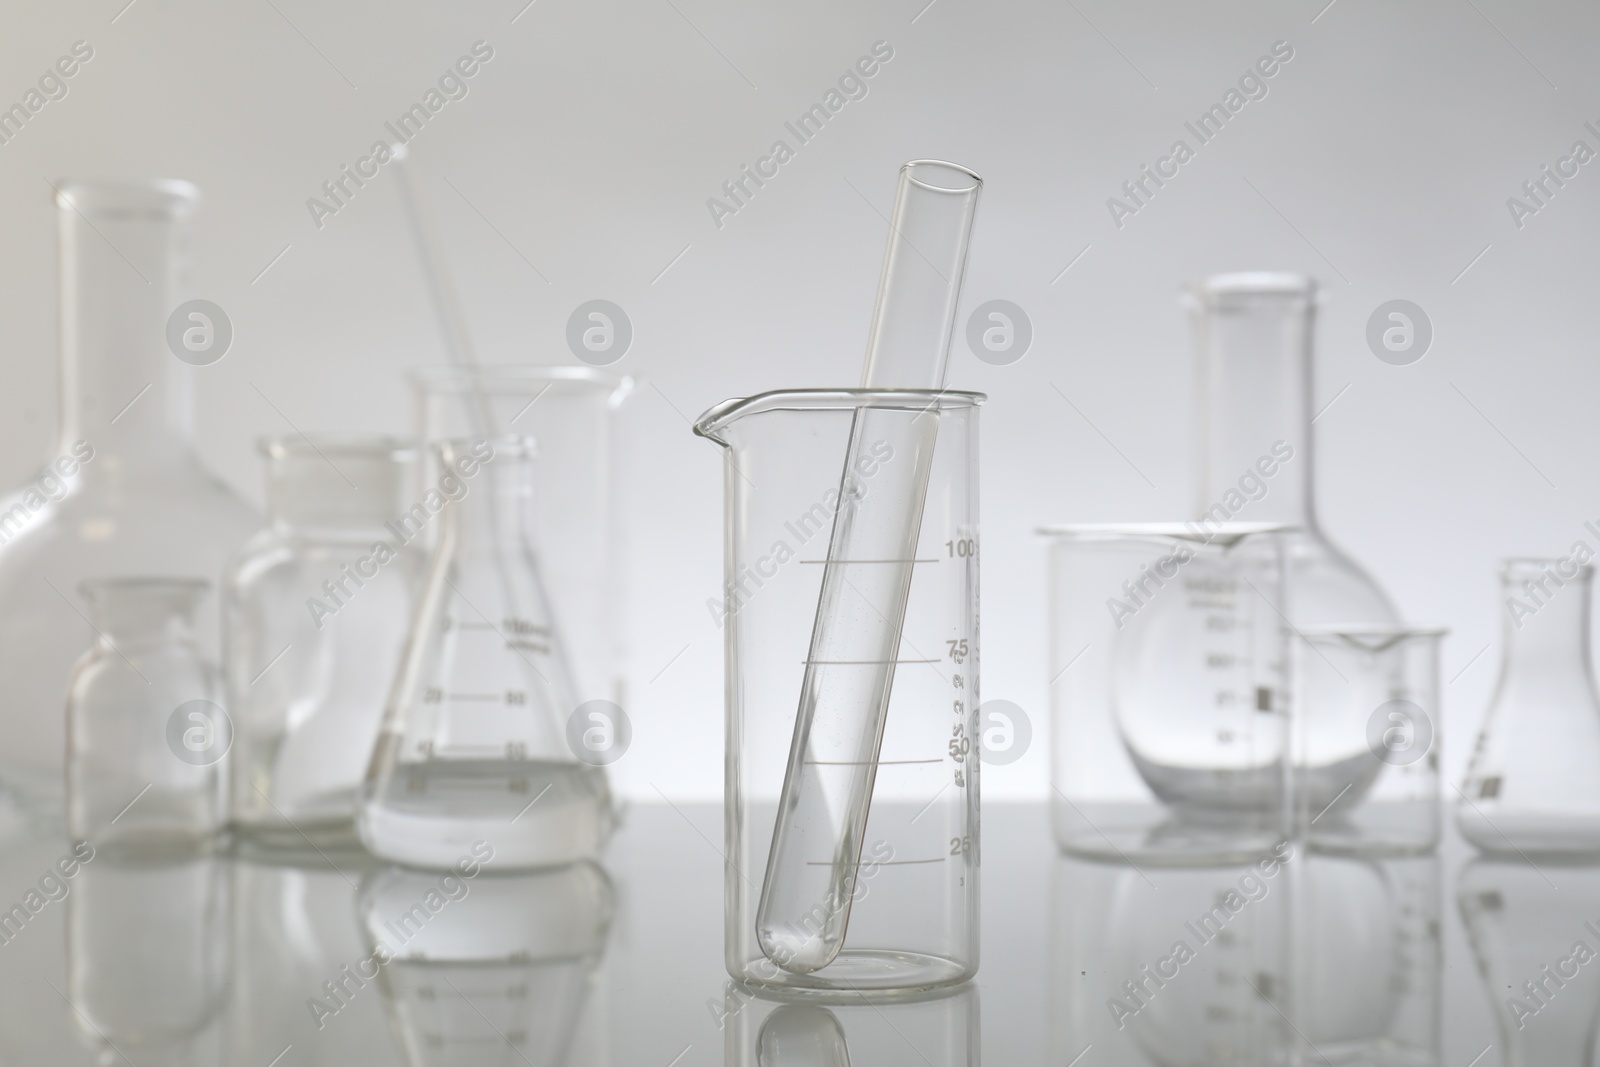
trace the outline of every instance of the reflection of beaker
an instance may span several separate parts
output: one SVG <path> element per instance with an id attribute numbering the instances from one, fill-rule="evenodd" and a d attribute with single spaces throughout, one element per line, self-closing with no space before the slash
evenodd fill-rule
<path id="1" fill-rule="evenodd" d="M 236 732 L 231 771 L 233 824 L 254 842 L 301 849 L 309 837 L 325 844 L 353 842 L 356 799 L 400 653 L 425 555 L 384 525 L 404 515 L 414 449 L 385 438 L 294 437 L 275 438 L 262 444 L 269 463 L 269 525 L 244 546 L 229 568 L 224 595 L 224 639 L 230 709 Z"/>
<path id="2" fill-rule="evenodd" d="M 597 854 L 611 825 L 610 792 L 602 768 L 579 760 L 568 738 L 568 722 L 577 710 L 560 634 L 544 590 L 532 533 L 533 443 L 526 438 L 447 442 L 440 445 L 439 531 L 362 793 L 359 827 L 363 843 L 381 857 L 416 866 L 448 867 L 477 839 L 493 841 L 502 867 L 529 868 L 565 864 Z"/>
<path id="3" fill-rule="evenodd" d="M 882 1002 L 844 994 L 806 994 L 803 1000 L 732 983 L 721 1009 L 730 1015 L 724 1022 L 724 1066 L 731 1067 L 877 1067 L 881 1065 L 919 1064 L 928 1067 L 977 1067 L 980 1062 L 980 1012 L 978 990 L 969 983 L 947 991 Z"/>
<path id="4" fill-rule="evenodd" d="M 1507 559 L 1500 574 L 1504 610 L 1502 671 L 1475 747 L 1465 782 L 1457 796 L 1456 819 L 1462 834 L 1483 852 L 1507 857 L 1600 855 L 1600 707 L 1590 655 L 1590 607 L 1594 568 L 1568 559 Z"/>
<path id="5" fill-rule="evenodd" d="M 81 607 L 74 598 L 84 580 L 158 574 L 217 581 L 228 556 L 260 523 L 248 507 L 201 465 L 192 441 L 194 367 L 184 365 L 169 347 L 169 321 L 182 294 L 185 230 L 199 192 L 186 182 L 165 181 L 130 184 L 67 182 L 56 192 L 59 225 L 61 425 L 54 459 L 29 486 L 0 502 L 0 746 L 0 780 L 40 797 L 59 797 L 62 789 L 63 696 L 73 661 L 89 639 Z M 208 656 L 216 652 L 208 630 L 201 637 Z M 206 319 L 213 331 L 226 326 Z"/>
<path id="6" fill-rule="evenodd" d="M 464 863 L 444 875 L 390 868 L 365 880 L 359 902 L 360 920 L 395 1036 L 410 1067 L 481 1067 L 527 1063 L 556 1067 L 566 1063 L 603 954 L 613 912 L 613 890 L 605 871 L 589 862 L 531 874 L 492 874 L 476 863 Z"/>
<path id="7" fill-rule="evenodd" d="M 1596 1027 L 1600 1017 L 1600 935 L 1593 905 L 1600 897 L 1600 867 L 1476 859 L 1466 866 L 1457 881 L 1457 901 L 1480 974 L 1496 1012 L 1506 1067 L 1590 1067 L 1596 1052 Z"/>
<path id="8" fill-rule="evenodd" d="M 74 1018 L 84 1040 L 117 1060 L 116 1049 L 142 1063 L 185 1062 L 186 1048 L 202 1037 L 227 1000 L 231 949 L 229 933 L 231 873 L 227 860 L 200 853 L 155 856 L 120 854 L 107 847 L 82 866 L 68 898 L 67 981 Z"/>

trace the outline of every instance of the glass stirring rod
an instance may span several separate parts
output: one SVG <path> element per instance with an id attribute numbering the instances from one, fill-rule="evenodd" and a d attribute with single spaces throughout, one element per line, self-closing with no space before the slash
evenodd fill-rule
<path id="1" fill-rule="evenodd" d="M 844 942 L 893 682 L 938 423 L 936 405 L 908 401 L 889 406 L 864 403 L 854 415 L 782 793 L 757 914 L 757 942 L 772 961 L 792 973 L 811 973 L 832 963 Z M 919 159 L 901 167 L 861 387 L 878 390 L 942 388 L 981 178 L 961 166 Z M 868 493 L 855 473 L 886 453 Z"/>

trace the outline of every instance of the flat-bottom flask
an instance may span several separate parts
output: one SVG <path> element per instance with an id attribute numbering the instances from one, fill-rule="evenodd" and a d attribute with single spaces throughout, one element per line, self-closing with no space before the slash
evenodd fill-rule
<path id="1" fill-rule="evenodd" d="M 449 867 L 477 840 L 494 846 L 498 865 L 509 869 L 557 866 L 597 855 L 612 824 L 610 793 L 602 767 L 578 760 L 567 727 L 577 708 L 563 649 L 541 580 L 532 537 L 533 442 L 524 436 L 439 443 L 439 482 L 397 523 L 438 526 L 436 543 L 363 788 L 359 819 L 361 840 L 374 853 L 393 862 L 423 867 Z"/>

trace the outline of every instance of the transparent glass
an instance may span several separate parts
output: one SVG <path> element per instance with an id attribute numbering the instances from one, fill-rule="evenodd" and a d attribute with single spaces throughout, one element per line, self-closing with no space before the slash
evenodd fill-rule
<path id="1" fill-rule="evenodd" d="M 627 584 L 623 563 L 625 526 L 617 520 L 623 488 L 618 467 L 620 414 L 633 388 L 633 380 L 590 367 L 501 365 L 476 368 L 431 368 L 414 372 L 418 439 L 428 441 L 516 434 L 532 436 L 540 445 L 532 510 L 542 558 L 548 561 L 544 576 L 551 605 L 562 625 L 576 693 L 583 700 L 607 699 L 626 707 L 627 697 L 622 668 L 627 655 L 621 613 Z M 436 481 L 438 472 L 429 452 L 419 470 L 419 494 Z"/>
<path id="2" fill-rule="evenodd" d="M 227 718 L 219 704 L 222 683 L 198 645 L 193 618 L 207 590 L 206 582 L 190 579 L 121 579 L 88 582 L 82 591 L 91 608 L 91 624 L 100 636 L 74 669 L 68 690 L 68 831 L 75 839 L 161 846 L 208 839 L 223 829 L 226 816 L 226 757 L 230 739 Z"/>
<path id="3" fill-rule="evenodd" d="M 52 805 L 61 798 L 64 744 L 63 696 L 73 661 L 92 636 L 78 591 L 84 580 L 159 574 L 218 581 L 229 556 L 260 524 L 259 518 L 202 464 L 192 444 L 193 386 L 202 369 L 182 363 L 167 346 L 167 319 L 185 293 L 183 273 L 187 221 L 199 194 L 184 181 L 131 184 L 66 182 L 58 190 L 60 305 L 60 427 L 53 457 L 31 482 L 0 502 L 0 675 L 8 681 L 0 693 L 0 781 L 25 798 Z M 206 625 L 199 636 L 209 656 L 216 653 L 215 627 Z M 202 608 L 213 619 L 215 604 Z"/>
<path id="4" fill-rule="evenodd" d="M 848 1067 L 852 1064 L 915 1064 L 927 1067 L 978 1067 L 981 1061 L 980 991 L 971 984 L 884 1004 L 845 994 L 814 997 L 805 1002 L 759 990 L 741 991 L 724 999 L 724 1067 Z"/>
<path id="5" fill-rule="evenodd" d="M 1199 360 L 1200 435 L 1197 513 L 1204 522 L 1249 521 L 1284 524 L 1300 531 L 1288 540 L 1287 555 L 1292 596 L 1286 606 L 1292 625 L 1395 625 L 1401 620 L 1388 595 L 1362 567 L 1337 548 L 1323 532 L 1314 506 L 1313 409 L 1313 334 L 1316 304 L 1316 284 L 1308 277 L 1283 272 L 1215 275 L 1198 285 L 1188 301 Z M 1310 729 L 1300 735 L 1311 747 L 1294 754 L 1307 804 L 1318 811 L 1348 789 L 1347 802 L 1357 800 L 1372 780 L 1359 778 L 1357 770 L 1377 771 L 1361 738 L 1345 731 Z"/>
<path id="6" fill-rule="evenodd" d="M 767 393 L 718 405 L 697 421 L 695 432 L 724 447 L 724 595 L 707 605 L 725 634 L 726 800 L 725 961 L 734 978 L 796 991 L 907 992 L 962 981 L 976 970 L 979 839 L 976 711 L 979 703 L 977 417 L 981 394 L 948 391 L 798 390 Z M 871 805 L 863 833 L 840 852 L 837 821 L 863 770 L 853 735 L 811 739 L 799 768 L 792 760 L 819 596 L 827 569 L 830 531 L 841 500 L 840 478 L 860 408 L 938 418 L 920 527 L 883 732 L 866 769 Z M 764 885 L 775 878 L 796 925 L 776 933 L 796 943 L 839 937 L 825 966 L 807 970 L 787 969 L 769 956 L 757 927 Z M 895 563 L 861 557 L 840 564 L 855 616 L 889 614 L 872 571 Z M 896 464 L 911 465 L 918 457 L 875 437 L 849 491 L 871 498 Z M 787 775 L 813 776 L 807 794 L 828 799 L 829 806 L 797 811 L 779 808 Z M 773 865 L 771 844 L 783 819 L 807 848 L 794 865 Z M 831 875 L 844 855 L 849 874 L 840 886 Z M 863 673 L 881 671 L 882 662 L 845 663 Z"/>
<path id="7" fill-rule="evenodd" d="M 1313 845 L 1324 850 L 1421 851 L 1433 848 L 1440 838 L 1442 797 L 1439 767 L 1441 725 L 1439 647 L 1445 634 L 1443 630 L 1379 626 L 1345 627 L 1307 627 L 1297 632 L 1302 710 L 1297 719 L 1303 731 L 1341 731 L 1343 738 L 1303 741 L 1304 748 L 1350 747 L 1351 739 L 1360 739 L 1368 750 L 1367 763 L 1351 766 L 1348 787 L 1322 808 L 1310 807 L 1310 796 L 1299 797 L 1303 831 Z"/>
<path id="8" fill-rule="evenodd" d="M 1241 861 L 1269 850 L 1289 835 L 1291 811 L 1288 752 L 1293 696 L 1288 630 L 1284 623 L 1286 530 L 1268 524 L 1187 524 L 1070 525 L 1039 531 L 1048 537 L 1054 834 L 1062 848 L 1087 855 L 1179 863 Z"/>
<path id="9" fill-rule="evenodd" d="M 534 540 L 534 444 L 528 437 L 446 441 L 438 446 L 439 467 L 452 482 L 435 495 L 438 533 L 363 787 L 359 821 L 360 838 L 371 851 L 391 861 L 425 867 L 450 866 L 474 839 L 493 841 L 502 867 L 529 868 L 564 864 L 597 855 L 612 826 L 611 796 L 603 767 L 577 758 L 582 746 L 570 742 L 571 724 L 582 717 Z"/>
<path id="10" fill-rule="evenodd" d="M 1484 853 L 1517 857 L 1600 856 L 1600 710 L 1590 652 L 1590 622 L 1593 569 L 1569 557 L 1558 559 L 1510 559 L 1501 569 L 1502 669 L 1456 801 L 1456 821 L 1462 834 Z"/>
<path id="11" fill-rule="evenodd" d="M 525 875 L 498 873 L 499 851 L 480 840 L 475 855 L 493 854 L 483 865 L 468 861 L 446 877 L 393 868 L 375 873 L 363 883 L 358 904 L 359 922 L 372 960 L 382 961 L 377 981 L 395 1039 L 406 1063 L 418 1067 L 480 1067 L 487 1064 L 558 1065 L 591 1061 L 572 1058 L 581 1020 L 594 989 L 615 909 L 615 893 L 605 870 L 590 862 Z"/>
<path id="12" fill-rule="evenodd" d="M 396 671 L 426 557 L 416 532 L 406 521 L 415 450 L 392 439 L 293 435 L 262 442 L 268 466 L 269 524 L 244 546 L 227 571 L 223 601 L 225 674 L 235 737 L 232 761 L 231 819 L 236 830 L 256 844 L 297 849 L 354 843 L 356 798 L 374 743 L 386 693 Z"/>

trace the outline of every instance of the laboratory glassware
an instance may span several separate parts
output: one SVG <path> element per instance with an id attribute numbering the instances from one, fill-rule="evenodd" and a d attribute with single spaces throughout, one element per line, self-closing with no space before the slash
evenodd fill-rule
<path id="1" fill-rule="evenodd" d="M 977 414 L 982 394 L 952 391 L 792 390 L 724 402 L 701 416 L 694 432 L 724 447 L 724 582 L 721 595 L 706 602 L 712 622 L 725 632 L 726 802 L 725 963 L 733 978 L 794 990 L 908 991 L 960 982 L 977 969 L 977 883 L 979 860 L 977 709 L 979 704 Z M 779 802 L 791 752 L 797 704 L 840 491 L 839 476 L 859 409 L 866 407 L 935 414 L 939 422 L 903 627 L 893 652 L 897 669 L 881 745 L 876 749 L 864 848 L 841 892 L 853 900 L 841 947 L 832 963 L 810 972 L 791 971 L 769 958 L 757 933 L 757 915 L 766 879 L 782 879 L 784 891 L 813 908 L 786 937 L 823 936 L 840 907 L 829 872 L 837 861 L 835 825 L 816 811 L 781 812 Z M 843 797 L 860 767 L 852 742 L 840 737 L 838 751 L 817 745 L 813 736 L 807 768 L 829 795 Z M 886 467 L 918 461 L 885 438 L 873 438 L 846 491 L 870 498 L 888 476 Z M 768 863 L 775 822 L 798 815 L 819 816 L 819 826 L 796 826 L 811 849 L 780 870 Z M 892 608 L 867 596 L 878 587 L 864 573 L 887 562 L 864 558 L 844 564 L 852 611 L 863 617 Z"/>
<path id="2" fill-rule="evenodd" d="M 1592 904 L 1600 898 L 1600 866 L 1545 860 L 1535 865 L 1513 855 L 1502 858 L 1476 858 L 1463 868 L 1457 880 L 1456 899 L 1474 961 L 1499 1028 L 1497 1047 L 1505 1067 L 1591 1067 L 1600 1043 L 1600 987 L 1592 973 L 1600 943 L 1600 928 Z"/>
<path id="3" fill-rule="evenodd" d="M 1060 847 L 1087 855 L 1152 862 L 1241 861 L 1269 851 L 1291 834 L 1292 807 L 1288 758 L 1294 696 L 1289 631 L 1284 624 L 1286 528 L 1264 524 L 1235 523 L 1206 526 L 1191 524 L 1060 525 L 1039 531 L 1049 539 L 1048 586 L 1054 830 Z"/>
<path id="4" fill-rule="evenodd" d="M 168 345 L 169 317 L 188 293 L 183 280 L 187 222 L 199 196 L 192 184 L 176 181 L 117 184 L 73 181 L 58 184 L 60 425 L 53 459 L 31 483 L 0 503 L 0 677 L 7 679 L 0 700 L 0 783 L 47 805 L 61 799 L 64 741 L 63 694 L 74 659 L 91 637 L 77 593 L 83 580 L 159 574 L 218 580 L 231 553 L 260 525 L 259 518 L 201 463 L 192 441 L 193 389 L 206 370 L 180 361 Z M 205 625 L 200 636 L 208 655 L 216 655 L 215 626 Z M 208 601 L 203 613 L 214 619 L 215 602 Z"/>
<path id="5" fill-rule="evenodd" d="M 1456 820 L 1462 835 L 1484 853 L 1511 856 L 1600 856 L 1600 710 L 1590 652 L 1590 622 L 1593 568 L 1571 555 L 1559 558 L 1506 559 L 1501 568 L 1502 658 L 1500 675 L 1473 752 L 1465 780 L 1456 797 Z"/>
<path id="6" fill-rule="evenodd" d="M 1437 845 L 1441 831 L 1439 646 L 1446 632 L 1442 629 L 1368 625 L 1352 627 L 1307 626 L 1298 631 L 1300 709 L 1296 729 L 1312 734 L 1337 733 L 1337 738 L 1314 736 L 1301 740 L 1301 750 L 1350 748 L 1352 738 L 1363 739 L 1369 754 L 1365 763 L 1345 762 L 1351 777 L 1332 801 L 1317 809 L 1310 795 L 1300 795 L 1302 831 L 1314 846 L 1325 850 L 1424 851 Z"/>
<path id="7" fill-rule="evenodd" d="M 440 486 L 410 513 L 419 526 L 437 526 L 438 532 L 362 789 L 358 827 L 363 844 L 384 859 L 420 867 L 449 866 L 473 839 L 492 840 L 503 868 L 558 866 L 596 855 L 613 824 L 606 772 L 597 763 L 581 760 L 568 740 L 571 717 L 579 712 L 559 630 L 542 584 L 542 569 L 533 533 L 535 446 L 529 437 L 446 441 L 438 444 Z M 432 509 L 429 500 L 437 504 L 437 522 L 422 522 Z"/>
<path id="8" fill-rule="evenodd" d="M 497 365 L 474 368 L 442 367 L 413 372 L 418 440 L 431 441 L 508 434 L 531 435 L 539 444 L 532 518 L 545 566 L 543 577 L 553 610 L 560 621 L 578 697 L 583 700 L 608 700 L 627 707 L 622 665 L 626 659 L 621 620 L 626 581 L 623 523 L 617 521 L 623 493 L 617 458 L 622 430 L 620 414 L 633 389 L 633 379 L 586 366 Z M 439 473 L 428 452 L 419 466 L 419 493 L 435 482 Z"/>
<path id="9" fill-rule="evenodd" d="M 163 847 L 205 840 L 222 830 L 226 819 L 226 770 L 232 730 L 221 700 L 221 679 L 199 646 L 194 618 L 208 585 L 199 579 L 136 578 L 88 581 L 82 593 L 91 606 L 91 624 L 100 636 L 74 667 L 68 688 L 68 831 L 76 839 Z"/>
<path id="10" fill-rule="evenodd" d="M 842 1067 L 883 1064 L 918 1064 L 927 1067 L 979 1067 L 981 1060 L 980 991 L 971 984 L 881 1003 L 846 994 L 817 994 L 803 1000 L 758 989 L 738 989 L 724 999 L 720 1017 L 724 1038 L 723 1067 Z"/>
<path id="11" fill-rule="evenodd" d="M 1199 363 L 1200 437 L 1197 515 L 1203 523 L 1230 521 L 1274 522 L 1297 528 L 1286 547 L 1291 590 L 1286 612 L 1294 625 L 1398 624 L 1400 617 L 1386 593 L 1361 566 L 1336 547 L 1322 530 L 1314 504 L 1313 432 L 1315 283 L 1308 277 L 1286 273 L 1257 272 L 1211 276 L 1196 287 L 1189 301 Z M 1317 811 L 1348 787 L 1346 802 L 1354 802 L 1370 783 L 1354 774 L 1360 767 L 1377 774 L 1362 737 L 1335 730 L 1302 733 L 1317 746 L 1294 754 L 1300 788 L 1307 804 Z"/>
<path id="12" fill-rule="evenodd" d="M 486 863 L 469 862 L 444 875 L 393 868 L 373 873 L 362 885 L 357 913 L 371 966 L 357 968 L 358 974 L 375 975 L 395 1039 L 409 1067 L 481 1067 L 486 1064 L 574 1065 L 594 1061 L 575 1055 L 585 1043 L 586 1018 L 596 1001 L 597 980 L 615 908 L 615 894 L 606 872 L 590 861 L 534 873 L 496 873 L 497 853 Z M 475 855 L 482 855 L 487 842 L 479 841 Z"/>
<path id="13" fill-rule="evenodd" d="M 375 739 L 387 689 L 395 674 L 426 556 L 409 522 L 405 522 L 415 449 L 393 439 L 291 435 L 262 442 L 268 466 L 268 525 L 243 547 L 226 574 L 223 604 L 225 674 L 235 734 L 231 773 L 233 827 L 255 844 L 300 849 L 355 842 L 355 801 Z"/>
<path id="14" fill-rule="evenodd" d="M 855 415 L 844 460 L 795 722 L 795 731 L 757 916 L 758 938 L 769 958 L 800 974 L 831 964 L 843 940 L 852 900 L 847 885 L 860 861 L 884 723 L 897 669 L 897 659 L 939 421 L 937 410 L 865 405 Z M 901 168 L 862 380 L 862 389 L 942 389 L 980 179 L 965 168 L 923 159 Z M 879 447 L 893 448 L 904 462 L 884 466 L 870 494 L 852 493 L 858 466 L 871 463 Z M 821 932 L 806 932 L 800 920 L 821 905 L 824 917 Z M 829 772 L 815 771 L 818 751 L 834 755 Z M 808 856 L 832 855 L 832 866 L 816 868 Z"/>

